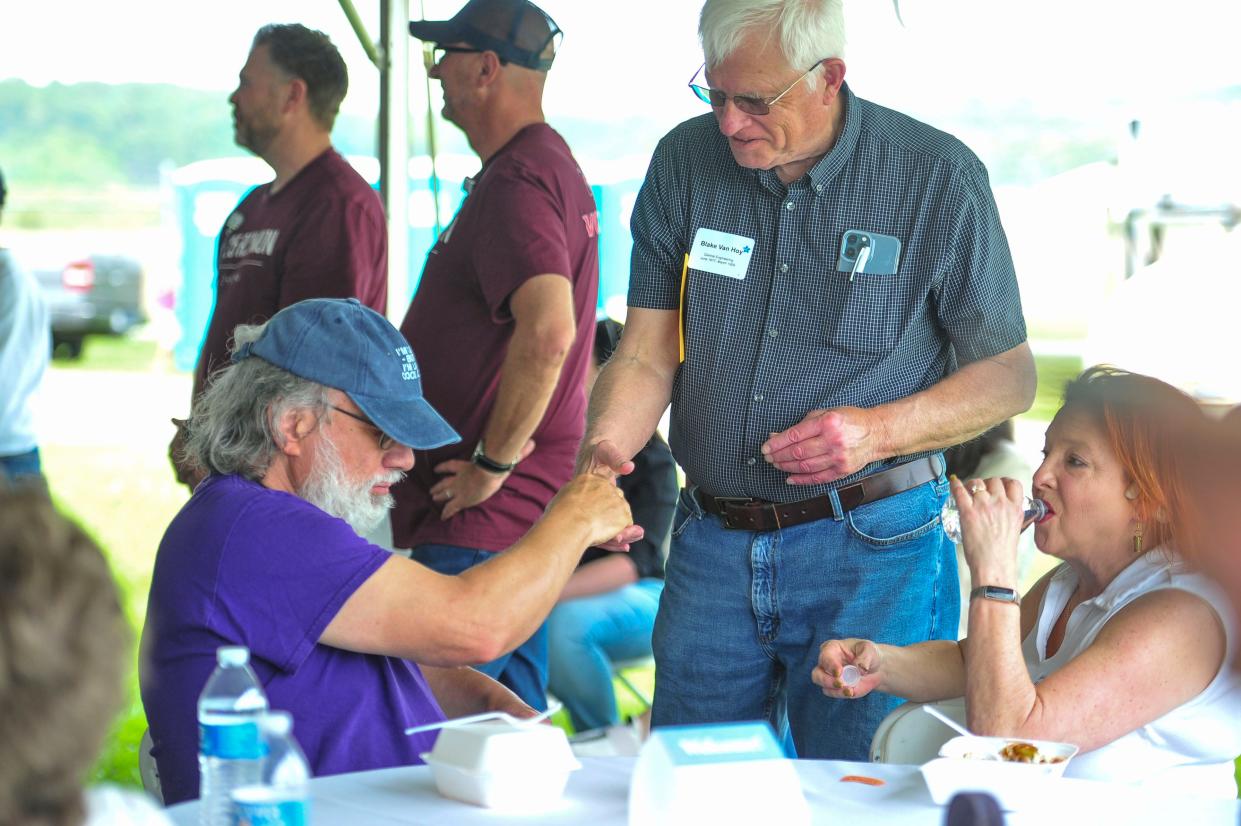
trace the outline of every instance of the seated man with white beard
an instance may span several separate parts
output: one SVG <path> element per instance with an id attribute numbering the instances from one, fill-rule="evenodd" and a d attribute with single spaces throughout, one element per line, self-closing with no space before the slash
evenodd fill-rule
<path id="1" fill-rule="evenodd" d="M 285 308 L 264 325 L 236 327 L 232 360 L 194 404 L 189 426 L 188 457 L 211 471 L 164 533 L 154 568 L 143 643 L 141 686 L 166 803 L 198 796 L 196 700 L 215 664 L 217 646 L 245 645 L 272 707 L 293 712 L 295 731 L 316 775 L 417 763 L 436 735 L 404 736 L 406 727 L 495 708 L 528 716 L 534 712 L 500 684 L 465 665 L 489 661 L 524 641 L 548 614 L 586 547 L 613 538 L 630 524 L 630 511 L 614 482 L 603 476 L 582 473 L 562 489 L 539 522 L 509 551 L 458 576 L 444 576 L 360 538 L 392 505 L 387 489 L 414 465 L 414 452 L 456 442 L 457 435 L 422 397 L 418 366 L 405 338 L 382 316 L 351 299 L 312 299 Z"/>

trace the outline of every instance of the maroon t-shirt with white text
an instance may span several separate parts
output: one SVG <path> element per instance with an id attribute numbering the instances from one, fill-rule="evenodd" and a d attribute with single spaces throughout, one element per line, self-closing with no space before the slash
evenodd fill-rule
<path id="1" fill-rule="evenodd" d="M 228 364 L 229 347 L 236 325 L 264 323 L 282 308 L 308 298 L 355 298 L 384 315 L 387 301 L 387 246 L 385 213 L 374 189 L 331 147 L 298 172 L 283 188 L 273 194 L 268 183 L 253 189 L 231 213 L 222 230 L 217 244 L 217 276 L 215 306 L 195 371 L 195 395 L 201 392 L 209 375 Z"/>
<path id="2" fill-rule="evenodd" d="M 525 127 L 486 163 L 469 187 L 466 200 L 430 252 L 416 295 L 400 328 L 419 359 L 425 397 L 462 436 L 462 443 L 435 450 L 416 452 L 416 464 L 408 479 L 393 489 L 398 504 L 392 518 L 395 544 L 404 548 L 433 542 L 497 552 L 511 546 L 537 520 L 556 491 L 569 480 L 585 423 L 584 377 L 592 354 L 598 286 L 598 214 L 591 190 L 562 136 L 543 123 Z M 510 296 L 530 278 L 543 274 L 560 274 L 571 280 L 577 332 L 544 416 L 533 435 L 535 450 L 508 476 L 502 488 L 486 501 L 441 522 L 439 505 L 431 501 L 429 491 L 438 479 L 432 468 L 448 459 L 469 459 L 492 411 L 514 322 L 509 305 Z"/>

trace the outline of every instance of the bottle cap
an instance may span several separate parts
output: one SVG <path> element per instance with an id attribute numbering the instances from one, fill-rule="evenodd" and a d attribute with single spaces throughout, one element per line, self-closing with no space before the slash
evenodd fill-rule
<path id="1" fill-rule="evenodd" d="M 245 665 L 249 662 L 250 653 L 247 647 L 243 646 L 222 646 L 217 649 L 217 661 L 219 665 L 224 666 L 234 666 L 233 667 Z"/>
<path id="2" fill-rule="evenodd" d="M 841 671 L 841 683 L 846 687 L 852 687 L 857 685 L 860 681 L 862 674 L 861 670 L 855 665 L 850 664 L 844 666 Z"/>

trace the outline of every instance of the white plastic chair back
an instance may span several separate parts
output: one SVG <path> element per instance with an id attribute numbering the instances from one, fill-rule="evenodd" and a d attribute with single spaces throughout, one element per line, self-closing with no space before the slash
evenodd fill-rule
<path id="1" fill-rule="evenodd" d="M 880 724 L 872 740 L 870 755 L 872 762 L 900 764 L 921 764 L 937 757 L 940 747 L 958 733 L 930 715 L 921 711 L 922 703 L 907 702 L 893 710 Z M 932 704 L 949 717 L 965 725 L 965 710 L 963 697 Z"/>
<path id="2" fill-rule="evenodd" d="M 138 758 L 140 775 L 144 790 L 162 805 L 163 801 L 162 791 L 157 764 L 151 754 L 153 743 L 149 728 L 146 729 L 140 742 Z"/>

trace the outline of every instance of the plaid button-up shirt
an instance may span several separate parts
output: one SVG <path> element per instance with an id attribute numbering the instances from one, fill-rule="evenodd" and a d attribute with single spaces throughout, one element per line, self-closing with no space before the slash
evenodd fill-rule
<path id="1" fill-rule="evenodd" d="M 753 240 L 743 278 L 690 268 L 684 305 L 686 358 L 677 375 L 672 396 L 671 447 L 688 477 L 712 494 L 789 501 L 820 494 L 881 468 L 877 463 L 830 485 L 793 487 L 761 457 L 760 447 L 770 434 L 791 427 L 813 409 L 845 406 L 872 407 L 922 391 L 964 364 L 1009 350 L 1025 340 L 1026 333 L 1013 265 L 984 166 L 960 140 L 854 95 L 844 86 L 845 118 L 836 146 L 804 176 L 786 187 L 772 171 L 739 167 L 711 113 L 685 122 L 666 135 L 657 147 L 632 216 L 634 242 L 628 304 L 636 308 L 679 309 L 683 261 L 701 227 Z M 902 245 L 894 274 L 839 270 L 843 237 L 850 229 L 896 237 Z"/>

